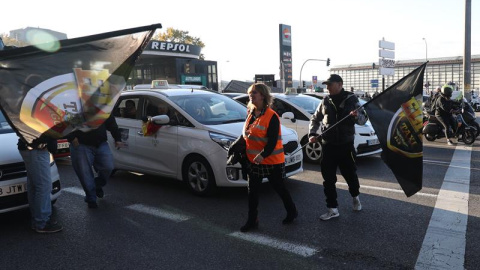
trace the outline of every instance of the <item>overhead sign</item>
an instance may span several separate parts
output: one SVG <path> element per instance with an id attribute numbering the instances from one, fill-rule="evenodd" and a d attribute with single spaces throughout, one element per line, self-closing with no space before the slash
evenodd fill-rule
<path id="1" fill-rule="evenodd" d="M 388 68 L 380 67 L 379 70 L 381 75 L 394 75 L 394 68 Z"/>
<path id="2" fill-rule="evenodd" d="M 381 59 L 383 58 L 379 59 L 379 66 L 386 68 L 394 68 L 395 66 L 395 60 L 391 59 Z"/>
<path id="3" fill-rule="evenodd" d="M 393 42 L 389 42 L 384 40 L 380 40 L 379 43 L 379 48 L 381 48 L 391 50 L 395 50 L 395 44 Z"/>
<path id="4" fill-rule="evenodd" d="M 395 54 L 394 51 L 389 51 L 380 49 L 379 52 L 379 57 L 381 57 L 393 59 L 395 58 Z"/>
<path id="5" fill-rule="evenodd" d="M 392 42 L 385 41 L 384 39 L 379 41 L 379 57 L 381 57 L 379 60 L 379 71 L 380 75 L 394 75 L 395 59 L 395 54 L 394 50 L 396 45 Z"/>

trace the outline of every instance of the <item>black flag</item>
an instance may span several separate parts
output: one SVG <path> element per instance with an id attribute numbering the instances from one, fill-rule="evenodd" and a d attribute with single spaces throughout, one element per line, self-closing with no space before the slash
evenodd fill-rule
<path id="1" fill-rule="evenodd" d="M 407 197 L 412 196 L 422 188 L 423 165 L 423 145 L 422 140 L 423 114 L 422 110 L 423 78 L 427 62 L 419 67 L 371 100 L 364 105 L 370 120 L 378 136 L 383 151 L 381 155 L 383 160 L 392 171 Z"/>
<path id="2" fill-rule="evenodd" d="M 98 128 L 108 117 L 115 103 L 124 88 L 135 63 L 157 28 L 161 28 L 160 24 L 134 28 L 66 40 L 54 41 L 48 43 L 0 51 L 0 107 L 8 120 L 19 136 L 29 143 L 43 135 L 55 138 L 60 138 L 76 130 L 86 130 Z"/>

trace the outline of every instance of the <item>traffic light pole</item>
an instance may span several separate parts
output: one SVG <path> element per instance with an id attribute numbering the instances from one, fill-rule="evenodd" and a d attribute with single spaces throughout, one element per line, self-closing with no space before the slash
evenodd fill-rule
<path id="1" fill-rule="evenodd" d="M 302 81 L 302 73 L 304 65 L 309 61 L 323 61 L 327 62 L 327 66 L 329 66 L 330 62 L 330 58 L 327 58 L 327 60 L 319 59 L 307 59 L 302 65 L 300 72 L 299 82 L 301 85 Z"/>

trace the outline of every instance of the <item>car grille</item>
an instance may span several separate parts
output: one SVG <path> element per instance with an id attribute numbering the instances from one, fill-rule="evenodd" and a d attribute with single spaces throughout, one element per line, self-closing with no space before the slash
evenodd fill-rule
<path id="1" fill-rule="evenodd" d="M 381 146 L 380 144 L 369 146 L 366 144 L 359 144 L 357 147 L 357 155 L 360 154 L 366 153 L 370 152 L 375 151 L 381 148 Z"/>
<path id="2" fill-rule="evenodd" d="M 298 142 L 296 141 L 291 141 L 283 145 L 284 153 L 287 154 L 291 153 L 297 149 L 298 147 Z"/>
<path id="3" fill-rule="evenodd" d="M 0 172 L 1 170 L 0 177 L 0 181 L 4 181 L 27 176 L 26 171 L 25 164 L 22 162 L 18 162 L 20 163 L 15 163 L 3 165 L 0 165 Z"/>
<path id="4" fill-rule="evenodd" d="M 286 174 L 287 173 L 288 173 L 292 172 L 301 168 L 302 162 L 298 162 L 296 163 L 295 163 L 285 167 Z"/>

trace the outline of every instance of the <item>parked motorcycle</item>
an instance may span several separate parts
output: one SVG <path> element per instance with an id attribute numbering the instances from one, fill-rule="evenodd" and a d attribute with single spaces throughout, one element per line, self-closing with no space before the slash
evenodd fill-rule
<path id="1" fill-rule="evenodd" d="M 462 141 L 467 145 L 473 144 L 476 138 L 477 130 L 476 128 L 467 124 L 464 118 L 463 114 L 465 113 L 462 108 L 462 112 L 454 115 L 456 119 L 457 125 L 456 127 L 453 127 L 454 136 Z M 428 115 L 428 121 L 424 122 L 424 126 L 422 132 L 428 141 L 434 141 L 437 139 L 445 137 L 445 133 L 441 124 L 434 115 Z"/>

